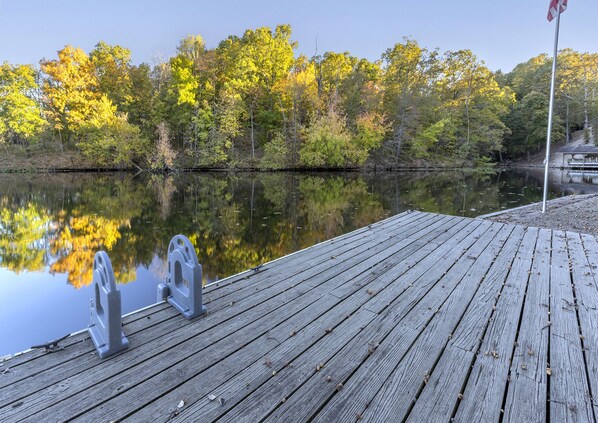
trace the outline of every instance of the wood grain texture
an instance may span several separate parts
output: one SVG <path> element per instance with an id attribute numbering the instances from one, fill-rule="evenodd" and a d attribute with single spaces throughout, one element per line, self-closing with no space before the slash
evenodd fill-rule
<path id="1" fill-rule="evenodd" d="M 565 232 L 559 231 L 553 231 L 553 239 L 552 244 L 550 310 L 551 314 L 550 337 L 550 355 L 549 359 L 550 373 L 549 377 L 550 391 L 550 421 L 557 422 L 595 422 L 592 409 L 586 369 L 584 361 L 576 308 L 571 278 L 569 259 Z"/>
<path id="2" fill-rule="evenodd" d="M 3 362 L 0 368 L 0 422 L 77 421 L 216 421 L 226 422 L 451 421 L 595 421 L 598 380 L 598 243 L 593 236 L 538 229 L 430 213 L 407 212 L 266 264 L 261 272 L 245 271 L 205 288 L 204 297 L 209 309 L 207 316 L 188 322 L 164 302 L 124 318 L 124 327 L 131 344 L 129 349 L 106 360 L 98 359 L 85 333 L 65 339 L 65 349 L 55 354 L 28 352 Z"/>
<path id="3" fill-rule="evenodd" d="M 515 349 L 510 368 L 510 379 L 504 409 L 505 413 L 503 421 L 515 423 L 525 421 L 546 421 L 547 413 L 547 381 L 549 324 L 550 320 L 549 305 L 551 241 L 552 235 L 551 231 L 542 229 L 539 234 L 531 269 L 521 322 Z"/>

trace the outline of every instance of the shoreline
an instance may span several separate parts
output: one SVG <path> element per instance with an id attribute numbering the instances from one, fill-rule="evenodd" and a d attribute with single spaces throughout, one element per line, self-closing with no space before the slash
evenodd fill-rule
<path id="1" fill-rule="evenodd" d="M 75 166 L 46 167 L 37 165 L 27 166 L 4 166 L 0 165 L 0 174 L 21 174 L 26 173 L 35 174 L 58 173 L 112 173 L 116 172 L 135 173 L 182 173 L 225 172 L 320 172 L 408 172 L 430 171 L 435 172 L 449 171 L 472 172 L 495 172 L 516 169 L 537 169 L 541 167 L 530 165 L 502 165 L 498 163 L 488 167 L 464 167 L 455 165 L 449 166 L 415 166 L 411 165 L 395 166 L 372 166 L 350 167 L 297 167 L 269 168 L 250 166 L 236 166 L 230 167 L 220 166 L 198 166 L 192 167 L 186 166 L 176 167 L 163 171 L 155 171 L 139 167 L 107 167 L 87 165 Z M 550 166 L 551 170 L 563 170 L 564 168 Z"/>
<path id="2" fill-rule="evenodd" d="M 568 231 L 598 236 L 598 203 L 598 194 L 587 194 L 579 195 L 575 194 L 547 201 L 546 214 L 541 212 L 541 202 L 479 216 L 478 218 L 504 223 L 517 224 L 532 227 L 538 227 L 547 229 Z"/>

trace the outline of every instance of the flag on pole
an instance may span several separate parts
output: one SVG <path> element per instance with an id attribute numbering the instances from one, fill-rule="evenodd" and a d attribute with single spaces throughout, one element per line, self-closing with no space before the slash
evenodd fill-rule
<path id="1" fill-rule="evenodd" d="M 567 6 L 568 0 L 551 0 L 547 17 L 548 21 L 550 22 L 555 18 L 556 18 L 559 12 L 559 6 L 560 8 L 560 13 L 564 12 L 566 10 Z"/>

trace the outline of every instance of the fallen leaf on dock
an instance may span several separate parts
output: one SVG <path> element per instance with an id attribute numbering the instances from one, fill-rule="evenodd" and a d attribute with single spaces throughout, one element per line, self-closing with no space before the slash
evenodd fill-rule
<path id="1" fill-rule="evenodd" d="M 379 344 L 379 343 L 372 341 L 368 343 L 368 355 L 370 355 L 378 348 Z"/>
<path id="2" fill-rule="evenodd" d="M 179 409 L 185 406 L 185 401 L 184 399 L 182 400 L 178 403 L 177 408 L 179 408 Z"/>

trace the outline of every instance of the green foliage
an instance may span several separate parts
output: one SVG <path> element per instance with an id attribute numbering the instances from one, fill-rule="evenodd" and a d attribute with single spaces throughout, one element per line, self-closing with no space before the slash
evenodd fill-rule
<path id="1" fill-rule="evenodd" d="M 360 166 L 364 164 L 368 158 L 371 151 L 380 147 L 382 143 L 384 136 L 387 131 L 387 126 L 384 121 L 384 117 L 375 113 L 366 113 L 356 118 L 356 133 L 352 141 L 351 146 L 348 150 L 350 154 L 349 158 L 350 162 Z"/>
<path id="2" fill-rule="evenodd" d="M 505 144 L 508 151 L 515 156 L 538 152 L 546 144 L 548 112 L 548 97 L 536 91 L 533 91 L 525 95 L 515 106 L 508 117 L 507 122 L 512 130 L 512 135 L 508 137 Z M 565 130 L 562 119 L 557 114 L 553 119 L 552 141 L 557 143 L 561 141 L 565 138 Z"/>
<path id="3" fill-rule="evenodd" d="M 57 139 L 79 147 L 93 159 L 104 163 L 118 156 L 119 166 L 141 157 L 142 139 L 154 139 L 154 129 L 163 122 L 170 131 L 170 149 L 183 155 L 181 162 L 205 166 L 235 166 L 261 163 L 266 167 L 295 166 L 361 166 L 369 161 L 389 167 L 409 162 L 430 164 L 475 163 L 479 158 L 497 158 L 499 153 L 513 157 L 533 153 L 540 147 L 546 125 L 546 111 L 552 62 L 544 53 L 518 65 L 510 73 L 492 72 L 471 50 L 441 52 L 421 47 L 415 40 L 405 38 L 384 52 L 379 61 L 371 61 L 343 52 L 324 52 L 309 59 L 304 56 L 295 57 L 290 25 L 279 25 L 274 29 L 262 27 L 245 31 L 242 36 L 229 36 L 213 49 L 207 48 L 201 35 L 188 35 L 181 40 L 174 55 L 153 66 L 131 64 L 130 50 L 100 41 L 90 53 L 68 45 L 58 52 L 57 59 L 41 61 L 41 74 L 26 66 L 2 65 L 0 73 L 0 140 L 27 143 L 37 140 L 48 123 Z M 554 140 L 568 139 L 573 131 L 598 125 L 598 54 L 563 50 L 558 58 Z M 129 148 L 114 139 L 119 132 L 133 142 Z"/>
<path id="4" fill-rule="evenodd" d="M 257 144 L 256 137 L 264 142 L 282 127 L 285 108 L 282 102 L 284 86 L 294 62 L 294 52 L 295 44 L 291 40 L 291 29 L 289 25 L 279 25 L 274 31 L 266 27 L 246 31 L 242 38 L 232 36 L 221 42 L 217 50 L 217 54 L 221 68 L 221 88 L 227 95 L 239 100 L 234 106 L 242 105 L 246 120 L 245 132 L 250 138 L 253 153 Z"/>
<path id="5" fill-rule="evenodd" d="M 351 136 L 342 117 L 331 108 L 328 113 L 316 119 L 314 123 L 306 130 L 305 139 L 300 151 L 300 163 L 305 166 L 312 167 L 344 167 L 348 165 L 348 159 L 351 155 L 349 152 L 351 141 Z"/>
<path id="6" fill-rule="evenodd" d="M 42 117 L 40 108 L 31 94 L 39 88 L 35 80 L 35 71 L 31 66 L 19 65 L 13 66 L 5 63 L 0 66 L 0 141 L 7 140 L 16 142 L 21 141 L 29 143 L 33 142 L 36 136 L 42 132 L 46 123 Z"/>
<path id="7" fill-rule="evenodd" d="M 279 134 L 271 141 L 266 144 L 264 148 L 264 154 L 259 165 L 263 168 L 268 169 L 282 169 L 288 167 L 288 158 L 289 156 L 287 143 L 284 137 Z"/>
<path id="8" fill-rule="evenodd" d="M 450 123 L 450 119 L 445 118 L 423 129 L 421 132 L 417 133 L 410 150 L 414 157 L 419 159 L 424 158 L 429 158 L 431 154 L 436 148 L 437 144 L 442 136 L 446 134 L 446 128 Z"/>
<path id="9" fill-rule="evenodd" d="M 388 149 L 393 152 L 395 163 L 399 160 L 404 146 L 408 148 L 416 133 L 422 127 L 433 122 L 425 122 L 428 118 L 434 121 L 438 120 L 435 112 L 440 104 L 440 95 L 434 88 L 440 85 L 436 82 L 440 76 L 441 69 L 437 53 L 428 51 L 420 47 L 415 41 L 405 38 L 403 43 L 397 43 L 394 47 L 387 50 L 382 56 L 384 71 L 382 78 L 383 95 L 382 102 L 384 110 L 389 119 L 392 131 L 392 135 L 387 145 Z"/>
<path id="10" fill-rule="evenodd" d="M 106 96 L 103 96 L 87 121 L 81 128 L 81 137 L 77 142 L 77 146 L 87 158 L 100 165 L 130 166 L 144 157 L 147 150 L 147 142 L 141 135 L 140 129 L 127 121 L 126 115 L 118 114 L 115 107 Z"/>
<path id="11" fill-rule="evenodd" d="M 140 127 L 145 137 L 150 138 L 153 132 L 154 126 L 154 92 L 150 66 L 146 64 L 142 64 L 138 66 L 132 66 L 129 70 L 129 76 L 131 80 L 131 91 L 132 95 L 126 109 L 128 116 L 129 122 Z"/>
<path id="12" fill-rule="evenodd" d="M 117 45 L 112 47 L 101 40 L 90 53 L 89 57 L 93 66 L 95 75 L 97 79 L 99 92 L 105 94 L 116 106 L 118 111 L 122 112 L 126 112 L 134 97 L 131 75 L 130 50 Z"/>

